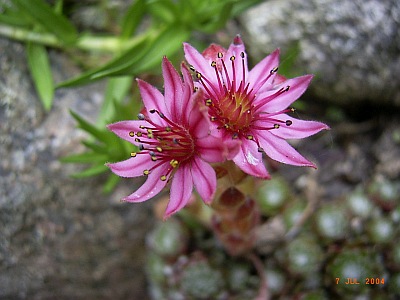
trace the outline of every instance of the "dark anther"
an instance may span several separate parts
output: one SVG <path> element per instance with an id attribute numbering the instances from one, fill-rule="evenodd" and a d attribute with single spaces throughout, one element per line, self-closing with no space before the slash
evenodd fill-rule
<path id="1" fill-rule="evenodd" d="M 290 87 L 289 85 L 288 85 L 285 90 L 286 92 L 289 91 Z"/>
<path id="2" fill-rule="evenodd" d="M 240 55 L 243 59 L 245 57 L 245 53 L 243 52 L 241 52 Z"/>
<path id="3" fill-rule="evenodd" d="M 235 56 L 231 56 L 230 59 L 232 61 L 236 60 L 235 59 Z"/>
<path id="4" fill-rule="evenodd" d="M 286 120 L 285 124 L 287 125 L 285 126 L 291 126 L 292 125 L 292 121 L 290 120 Z"/>
<path id="5" fill-rule="evenodd" d="M 223 57 L 223 53 L 219 52 L 217 55 L 218 58 L 222 58 Z"/>
<path id="6" fill-rule="evenodd" d="M 154 113 L 157 111 L 155 109 L 152 109 L 148 111 L 153 114 Z"/>
<path id="7" fill-rule="evenodd" d="M 140 113 L 137 115 L 137 118 L 140 120 L 144 120 L 145 118 L 144 114 Z"/>
<path id="8" fill-rule="evenodd" d="M 139 145 L 139 149 L 140 151 L 144 150 L 144 145 L 142 144 Z"/>
<path id="9" fill-rule="evenodd" d="M 258 152 L 262 152 L 260 153 L 264 152 L 264 149 L 262 147 L 258 147 Z"/>

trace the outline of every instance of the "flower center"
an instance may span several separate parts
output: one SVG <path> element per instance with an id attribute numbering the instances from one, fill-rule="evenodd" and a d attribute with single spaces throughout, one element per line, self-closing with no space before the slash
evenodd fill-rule
<path id="1" fill-rule="evenodd" d="M 288 91 L 290 86 L 283 87 L 260 101 L 255 102 L 258 90 L 278 71 L 278 67 L 271 69 L 270 72 L 260 79 L 250 88 L 250 83 L 246 81 L 245 52 L 240 52 L 241 64 L 237 64 L 235 55 L 229 58 L 231 64 L 229 69 L 223 58 L 223 52 L 217 53 L 217 60 L 211 62 L 211 66 L 214 70 L 216 80 L 211 80 L 202 74 L 191 68 L 195 73 L 196 78 L 205 90 L 206 97 L 205 104 L 208 108 L 208 112 L 211 121 L 216 123 L 218 129 L 223 129 L 232 135 L 232 138 L 244 137 L 251 140 L 253 139 L 252 130 L 256 129 L 268 130 L 277 129 L 282 125 L 290 126 L 292 121 L 279 120 L 273 116 L 294 110 L 288 109 L 271 114 L 260 110 L 264 105 L 278 96 Z M 254 124 L 257 120 L 262 120 L 267 126 L 260 127 Z"/>
<path id="2" fill-rule="evenodd" d="M 148 117 L 141 113 L 138 114 L 138 120 L 144 120 L 149 124 L 145 126 L 143 125 L 140 126 L 141 131 L 128 133 L 131 137 L 135 137 L 135 141 L 140 143 L 139 148 L 140 152 L 132 152 L 130 156 L 135 157 L 138 155 L 149 155 L 151 159 L 156 164 L 150 168 L 143 171 L 143 175 L 148 175 L 153 170 L 161 165 L 169 162 L 170 166 L 165 174 L 161 176 L 161 180 L 166 180 L 169 174 L 181 164 L 193 156 L 195 152 L 195 146 L 193 138 L 187 129 L 177 124 L 169 119 L 162 113 L 156 110 L 149 110 L 151 114 L 157 113 L 160 118 L 165 121 L 166 125 L 160 125 L 155 123 Z"/>

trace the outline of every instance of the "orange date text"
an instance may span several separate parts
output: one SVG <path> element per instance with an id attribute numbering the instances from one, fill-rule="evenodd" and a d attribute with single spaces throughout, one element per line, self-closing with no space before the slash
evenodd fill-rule
<path id="1" fill-rule="evenodd" d="M 343 283 L 347 285 L 357 285 L 361 284 L 370 285 L 384 285 L 385 283 L 385 278 L 381 278 L 377 277 L 376 278 L 372 277 L 369 277 L 361 280 L 357 278 L 344 278 L 343 280 L 340 278 L 335 278 L 335 280 L 336 284 Z"/>

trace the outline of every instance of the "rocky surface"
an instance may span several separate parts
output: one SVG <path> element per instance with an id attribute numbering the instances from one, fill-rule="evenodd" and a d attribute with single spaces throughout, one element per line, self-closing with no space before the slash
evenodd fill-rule
<path id="1" fill-rule="evenodd" d="M 241 20 L 248 34 L 246 38 L 249 50 L 259 58 L 279 47 L 289 60 L 295 56 L 295 67 L 293 72 L 297 75 L 312 73 L 316 75 L 310 89 L 318 96 L 336 103 L 345 104 L 372 102 L 378 104 L 386 104 L 400 106 L 400 2 L 396 0 L 307 0 L 303 1 L 293 0 L 282 1 L 278 0 L 267 1 L 245 13 Z"/>
<path id="2" fill-rule="evenodd" d="M 69 108 L 93 119 L 102 97 L 102 83 L 78 89 L 64 89 L 56 92 L 55 104 L 50 113 L 45 113 L 36 95 L 27 70 L 24 49 L 21 44 L 0 39 L 0 249 L 0 299 L 147 299 L 144 270 L 144 236 L 151 226 L 149 205 L 128 205 L 119 203 L 119 199 L 130 192 L 133 186 L 121 186 L 111 195 L 102 194 L 102 177 L 91 180 L 76 180 L 69 178 L 72 173 L 78 171 L 78 166 L 61 164 L 58 159 L 65 155 L 79 152 L 82 134 L 69 114 Z M 57 53 L 52 53 L 51 60 L 56 82 L 77 74 L 67 59 Z"/>

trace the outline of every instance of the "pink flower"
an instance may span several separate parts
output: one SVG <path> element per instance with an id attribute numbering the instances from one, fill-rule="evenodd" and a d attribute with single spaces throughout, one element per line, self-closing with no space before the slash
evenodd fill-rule
<path id="1" fill-rule="evenodd" d="M 183 81 L 168 59 L 164 58 L 162 65 L 165 89 L 164 96 L 154 87 L 143 81 L 137 80 L 146 111 L 138 115 L 138 120 L 123 121 L 108 125 L 108 128 L 121 138 L 139 146 L 140 151 L 131 153 L 131 158 L 120 162 L 107 164 L 114 173 L 122 177 L 132 177 L 147 176 L 145 183 L 136 191 L 122 200 L 135 203 L 145 201 L 155 196 L 171 181 L 170 198 L 164 217 L 166 218 L 178 211 L 186 205 L 191 195 L 194 186 L 201 197 L 207 205 L 212 201 L 216 188 L 217 181 L 215 171 L 207 162 L 221 162 L 227 157 L 230 151 L 234 151 L 235 145 L 231 144 L 225 147 L 218 138 L 209 135 L 209 121 L 206 115 L 200 109 L 198 100 L 203 98 L 202 91 L 195 91 L 189 70 L 182 64 Z"/>
<path id="2" fill-rule="evenodd" d="M 201 54 L 189 44 L 184 44 L 185 57 L 194 72 L 197 79 L 196 86 L 204 90 L 204 103 L 208 108 L 208 114 L 213 126 L 213 131 L 217 131 L 220 137 L 225 141 L 236 139 L 241 140 L 241 149 L 233 160 L 242 170 L 251 175 L 263 178 L 270 178 L 262 159 L 263 152 L 273 159 L 280 162 L 300 166 L 307 166 L 316 167 L 313 163 L 302 156 L 291 146 L 287 143 L 286 139 L 298 139 L 307 137 L 329 127 L 323 123 L 296 119 L 286 114 L 294 110 L 288 107 L 303 94 L 312 79 L 312 75 L 306 75 L 291 79 L 287 79 L 277 74 L 279 59 L 279 49 L 275 51 L 260 62 L 250 71 L 248 69 L 245 48 L 241 39 L 238 35 L 227 50 L 218 45 L 213 44 Z"/>

